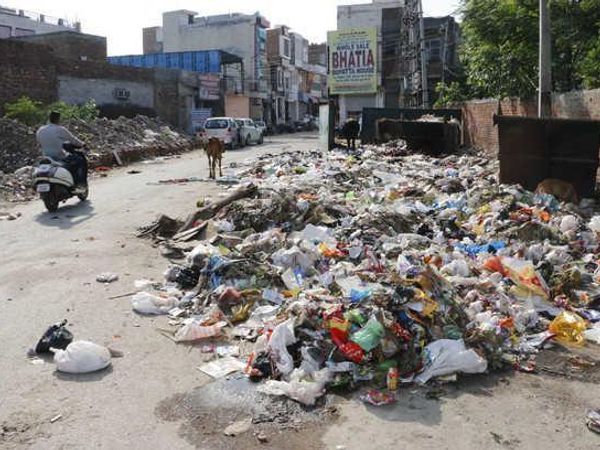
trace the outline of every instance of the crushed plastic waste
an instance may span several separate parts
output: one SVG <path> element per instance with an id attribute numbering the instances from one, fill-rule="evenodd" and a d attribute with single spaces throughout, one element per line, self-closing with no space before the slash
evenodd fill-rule
<path id="1" fill-rule="evenodd" d="M 563 204 L 550 195 L 536 195 L 520 187 L 498 184 L 498 163 L 472 153 L 438 158 L 393 151 L 385 147 L 367 147 L 349 154 L 342 151 L 293 153 L 258 158 L 258 163 L 235 174 L 242 183 L 259 187 L 253 195 L 227 204 L 208 223 L 211 232 L 188 253 L 184 265 L 168 269 L 164 284 L 134 297 L 134 309 L 165 314 L 177 305 L 175 341 L 207 343 L 209 339 L 245 342 L 239 356 L 225 355 L 244 363 L 243 373 L 260 384 L 261 391 L 271 395 L 284 395 L 311 406 L 328 390 L 363 391 L 362 400 L 377 406 L 395 401 L 394 390 L 407 385 L 488 372 L 507 367 L 528 372 L 535 370 L 536 355 L 553 343 L 575 345 L 599 340 L 593 324 L 600 321 L 600 215 L 593 200 L 583 199 L 580 208 Z"/>

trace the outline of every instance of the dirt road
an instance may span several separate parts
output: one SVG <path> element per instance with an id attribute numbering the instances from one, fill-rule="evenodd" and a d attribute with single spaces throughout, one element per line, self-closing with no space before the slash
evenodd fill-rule
<path id="1" fill-rule="evenodd" d="M 239 407 L 221 392 L 204 390 L 210 380 L 196 369 L 203 359 L 198 347 L 178 346 L 156 332 L 156 327 L 166 327 L 166 318 L 141 318 L 132 313 L 129 298 L 108 300 L 113 296 L 133 291 L 133 280 L 144 278 L 160 279 L 167 263 L 148 242 L 132 237 L 136 227 L 151 221 L 159 212 L 178 217 L 188 213 L 199 198 L 216 197 L 225 189 L 212 183 L 157 185 L 148 184 L 164 179 L 207 175 L 206 159 L 199 151 L 159 164 L 139 164 L 111 172 L 108 178 L 93 180 L 90 203 L 78 204 L 75 200 L 55 214 L 46 213 L 40 200 L 14 208 L 23 214 L 17 221 L 0 222 L 0 339 L 4 351 L 0 360 L 0 448 L 91 449 L 288 448 L 292 449 L 439 448 L 566 448 L 591 449 L 600 446 L 600 437 L 585 429 L 584 419 L 586 408 L 600 408 L 600 389 L 597 384 L 524 374 L 472 378 L 433 394 L 427 389 L 408 389 L 401 392 L 398 405 L 379 409 L 367 408 L 353 399 L 331 398 L 340 416 L 314 421 L 302 427 L 271 428 L 266 443 L 259 443 L 251 432 L 236 438 L 224 437 L 222 431 L 236 415 L 243 414 L 244 402 Z M 124 352 L 124 358 L 115 359 L 110 370 L 83 378 L 56 374 L 53 364 L 33 365 L 26 357 L 26 350 L 35 343 L 47 326 L 66 317 L 76 338 L 108 345 Z M 274 139 L 265 145 L 227 153 L 225 163 L 239 162 L 263 153 L 316 148 L 316 137 L 297 135 Z M 96 275 L 108 271 L 119 273 L 120 281 L 106 286 L 95 282 Z M 207 410 L 184 408 L 186 399 L 213 399 Z M 141 174 L 126 174 L 133 168 L 141 170 Z"/>

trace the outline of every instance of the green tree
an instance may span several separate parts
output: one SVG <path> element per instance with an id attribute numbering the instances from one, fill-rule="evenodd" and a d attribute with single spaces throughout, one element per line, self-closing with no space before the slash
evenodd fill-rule
<path id="1" fill-rule="evenodd" d="M 462 0 L 462 21 L 463 42 L 461 53 L 467 77 L 467 88 L 471 96 L 482 97 L 497 97 L 516 96 L 527 98 L 534 96 L 537 89 L 539 0 Z M 550 0 L 552 22 L 553 74 L 554 91 L 562 91 L 597 86 L 600 61 L 597 57 L 600 50 L 599 40 L 600 20 L 600 0 Z"/>
<path id="2" fill-rule="evenodd" d="M 457 81 L 454 81 L 449 84 L 443 83 L 441 82 L 436 85 L 435 91 L 437 95 L 437 99 L 434 105 L 435 108 L 441 108 L 450 106 L 453 104 L 461 102 L 467 99 L 463 90 L 463 86 Z"/>
<path id="3" fill-rule="evenodd" d="M 45 115 L 42 103 L 31 99 L 25 96 L 12 103 L 7 103 L 5 106 L 5 117 L 17 120 L 27 125 L 32 126 L 39 124 L 45 119 Z"/>
<path id="4" fill-rule="evenodd" d="M 82 105 L 70 105 L 60 101 L 45 105 L 38 101 L 35 101 L 25 96 L 23 96 L 16 101 L 5 105 L 5 117 L 15 119 L 30 126 L 36 126 L 42 124 L 47 120 L 48 116 L 51 111 L 56 111 L 61 113 L 61 118 L 66 121 L 76 119 L 86 121 L 90 121 L 98 117 L 99 111 L 94 100 L 90 100 Z"/>

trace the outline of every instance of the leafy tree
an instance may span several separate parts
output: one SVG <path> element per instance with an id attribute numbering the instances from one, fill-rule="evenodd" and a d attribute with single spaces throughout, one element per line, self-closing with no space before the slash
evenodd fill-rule
<path id="1" fill-rule="evenodd" d="M 463 90 L 463 86 L 457 81 L 454 81 L 449 84 L 443 83 L 441 82 L 436 85 L 435 91 L 437 95 L 437 99 L 434 105 L 435 108 L 441 108 L 449 106 L 453 104 L 461 102 L 467 99 Z"/>
<path id="2" fill-rule="evenodd" d="M 24 95 L 16 101 L 5 105 L 5 117 L 12 119 L 15 119 L 30 126 L 36 125 L 44 121 L 45 117 L 42 102 L 34 101 Z"/>
<path id="3" fill-rule="evenodd" d="M 539 10 L 539 0 L 462 0 L 462 24 L 463 42 L 461 54 L 467 76 L 467 86 L 471 96 L 484 97 L 497 97 L 516 96 L 527 98 L 535 95 L 537 83 L 539 34 L 538 30 Z M 561 91 L 598 86 L 598 72 L 600 68 L 600 61 L 597 56 L 600 52 L 599 34 L 600 26 L 600 0 L 550 0 L 552 24 L 553 70 L 554 90 Z"/>
<path id="4" fill-rule="evenodd" d="M 36 126 L 42 124 L 47 120 L 48 116 L 51 111 L 57 111 L 61 113 L 61 118 L 66 121 L 76 119 L 90 121 L 98 117 L 99 111 L 94 100 L 90 100 L 82 105 L 70 105 L 63 102 L 55 102 L 48 105 L 43 105 L 40 101 L 35 101 L 25 96 L 23 96 L 16 101 L 5 105 L 5 117 L 18 120 L 30 126 Z"/>

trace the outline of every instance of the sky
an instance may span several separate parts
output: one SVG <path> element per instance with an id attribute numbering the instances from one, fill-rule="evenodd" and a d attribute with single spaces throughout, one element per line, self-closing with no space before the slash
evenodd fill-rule
<path id="1" fill-rule="evenodd" d="M 336 28 L 336 5 L 370 3 L 370 0 L 52 0 L 0 0 L 2 6 L 31 11 L 65 19 L 81 21 L 83 32 L 107 37 L 109 55 L 142 54 L 142 27 L 161 25 L 163 12 L 181 9 L 196 11 L 201 15 L 208 15 L 235 12 L 251 13 L 259 11 L 269 20 L 272 25 L 281 24 L 287 25 L 304 36 L 312 42 L 325 42 L 326 32 Z M 425 15 L 438 16 L 452 14 L 457 8 L 458 0 L 423 0 Z"/>

